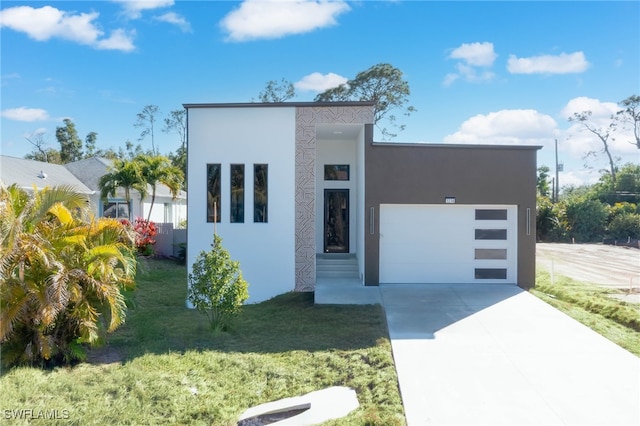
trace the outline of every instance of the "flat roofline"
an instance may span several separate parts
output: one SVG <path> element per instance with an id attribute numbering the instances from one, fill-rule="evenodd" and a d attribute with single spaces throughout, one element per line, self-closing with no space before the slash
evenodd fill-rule
<path id="1" fill-rule="evenodd" d="M 437 143 L 420 143 L 422 142 L 411 143 L 373 142 L 371 146 L 382 147 L 410 147 L 433 148 L 469 149 L 499 149 L 522 150 L 539 150 L 544 147 L 540 145 L 501 145 L 479 144 L 459 144 Z"/>
<path id="2" fill-rule="evenodd" d="M 353 107 L 374 106 L 376 103 L 369 101 L 348 101 L 346 102 L 277 102 L 267 103 L 261 102 L 239 103 L 187 103 L 183 104 L 184 109 L 197 108 L 233 108 L 262 107 Z"/>

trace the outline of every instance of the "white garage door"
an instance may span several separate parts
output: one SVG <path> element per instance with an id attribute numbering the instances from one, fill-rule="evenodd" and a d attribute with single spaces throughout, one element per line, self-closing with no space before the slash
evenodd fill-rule
<path id="1" fill-rule="evenodd" d="M 380 208 L 380 283 L 517 283 L 517 206 L 503 205 L 415 205 L 382 204 Z"/>

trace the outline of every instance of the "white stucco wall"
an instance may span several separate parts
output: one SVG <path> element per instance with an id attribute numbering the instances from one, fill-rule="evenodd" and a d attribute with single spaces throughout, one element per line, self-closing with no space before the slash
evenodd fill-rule
<path id="1" fill-rule="evenodd" d="M 172 223 L 175 228 L 179 226 L 181 221 L 186 219 L 186 213 L 187 209 L 186 200 L 180 199 L 172 200 L 171 198 L 163 197 L 157 197 L 151 209 L 151 204 L 150 199 L 145 200 L 142 210 L 140 210 L 140 202 L 134 202 L 134 210 L 137 214 L 133 218 L 142 215 L 146 219 L 150 208 L 151 210 L 151 216 L 150 220 L 156 223 Z M 170 211 L 169 215 L 167 215 L 166 211 L 167 207 Z"/>
<path id="2" fill-rule="evenodd" d="M 294 289 L 295 283 L 295 107 L 254 108 L 250 107 L 228 108 L 188 108 L 188 178 L 189 186 L 188 209 L 188 243 L 187 264 L 189 271 L 199 252 L 210 249 L 215 225 L 206 221 L 206 164 L 221 163 L 221 222 L 216 225 L 217 234 L 222 237 L 224 246 L 230 253 L 232 259 L 239 261 L 243 276 L 249 284 L 249 303 L 259 302 Z M 230 223 L 230 164 L 245 164 L 245 223 Z M 253 164 L 268 164 L 268 223 L 253 223 Z"/>
<path id="3" fill-rule="evenodd" d="M 324 189 L 349 189 L 349 253 L 356 253 L 357 245 L 357 229 L 359 221 L 357 214 L 357 181 L 359 176 L 357 163 L 356 140 L 318 140 L 316 158 L 316 201 L 316 253 L 324 253 Z M 350 164 L 350 181 L 324 180 L 324 165 Z"/>

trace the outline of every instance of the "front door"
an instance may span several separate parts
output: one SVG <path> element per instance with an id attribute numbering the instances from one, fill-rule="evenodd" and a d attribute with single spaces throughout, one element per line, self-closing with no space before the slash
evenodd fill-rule
<path id="1" fill-rule="evenodd" d="M 324 194 L 324 253 L 349 253 L 349 189 L 325 189 Z"/>

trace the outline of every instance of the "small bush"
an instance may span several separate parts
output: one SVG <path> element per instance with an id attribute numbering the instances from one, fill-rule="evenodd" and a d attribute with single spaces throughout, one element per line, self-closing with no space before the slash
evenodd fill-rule
<path id="1" fill-rule="evenodd" d="M 156 241 L 154 237 L 157 235 L 157 227 L 153 221 L 148 221 L 140 217 L 137 217 L 132 225 L 127 219 L 122 220 L 123 224 L 131 226 L 135 232 L 135 243 L 138 253 L 146 256 L 153 255 Z"/>
<path id="2" fill-rule="evenodd" d="M 629 238 L 636 239 L 640 238 L 640 214 L 635 214 L 625 213 L 615 216 L 609 225 L 608 230 L 608 235 L 614 239 L 624 239 Z"/>
<path id="3" fill-rule="evenodd" d="M 215 234 L 211 250 L 207 252 L 201 251 L 192 267 L 192 271 L 189 275 L 189 284 L 188 299 L 199 312 L 206 314 L 213 330 L 224 330 L 228 328 L 230 319 L 239 313 L 243 304 L 248 299 L 248 283 L 243 279 L 238 262 L 231 260 L 228 251 L 222 247 L 222 238 Z"/>
<path id="4" fill-rule="evenodd" d="M 570 237 L 574 238 L 576 242 L 595 242 L 601 240 L 605 230 L 607 219 L 609 215 L 608 206 L 599 201 L 577 197 L 566 201 L 565 212 L 565 218 Z"/>

